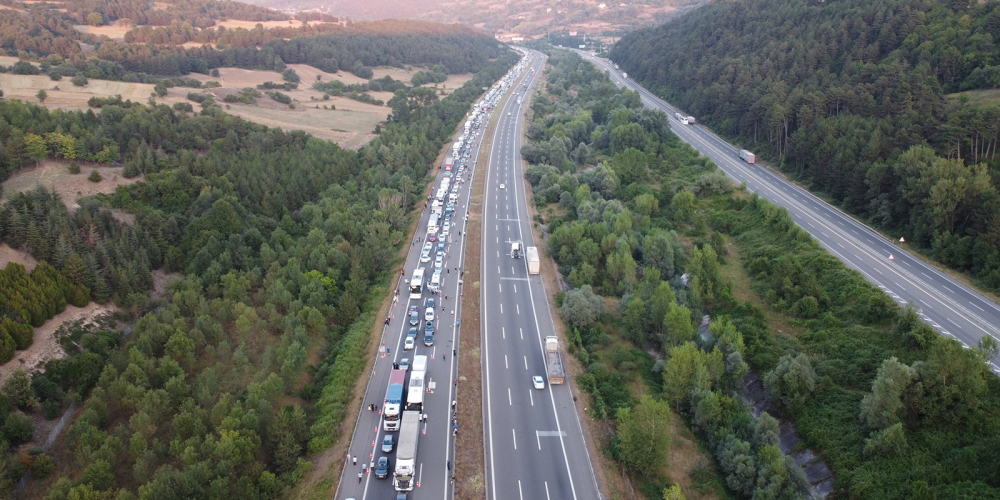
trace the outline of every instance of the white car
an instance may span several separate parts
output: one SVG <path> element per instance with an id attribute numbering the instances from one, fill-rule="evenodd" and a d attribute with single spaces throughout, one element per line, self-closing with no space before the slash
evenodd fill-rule
<path id="1" fill-rule="evenodd" d="M 505 189 L 505 184 L 501 183 L 499 186 L 499 189 Z"/>
<path id="2" fill-rule="evenodd" d="M 422 251 L 420 259 L 420 262 L 425 263 L 430 261 L 430 249 L 426 249 Z"/>
<path id="3" fill-rule="evenodd" d="M 532 377 L 532 383 L 535 389 L 542 390 L 545 388 L 545 383 L 543 377 L 538 375 L 536 375 Z"/>
<path id="4" fill-rule="evenodd" d="M 411 328 L 404 342 L 404 350 L 410 350 L 414 349 L 415 345 L 416 333 L 417 333 L 415 328 Z"/>
<path id="5" fill-rule="evenodd" d="M 435 312 L 433 307 L 427 307 L 425 310 L 425 321 L 430 321 L 434 320 L 435 316 Z"/>
<path id="6" fill-rule="evenodd" d="M 409 358 L 403 358 L 399 361 L 398 365 L 400 370 L 404 370 L 404 371 L 408 370 L 410 365 L 410 361 Z"/>

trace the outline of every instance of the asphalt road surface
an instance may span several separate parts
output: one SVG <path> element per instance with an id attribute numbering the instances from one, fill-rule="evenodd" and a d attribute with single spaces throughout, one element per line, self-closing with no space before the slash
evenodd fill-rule
<path id="1" fill-rule="evenodd" d="M 543 54 L 532 51 L 533 60 L 500 112 L 486 166 L 488 170 L 483 200 L 483 248 L 481 272 L 484 403 L 487 474 L 487 494 L 489 499 L 536 500 L 589 500 L 599 498 L 598 489 L 569 386 L 547 384 L 543 345 L 543 337 L 555 335 L 551 315 L 540 275 L 528 275 L 526 260 L 511 257 L 511 241 L 522 241 L 524 246 L 535 246 L 528 217 L 520 152 L 523 116 L 528 104 L 527 96 L 542 76 Z M 546 378 L 545 389 L 534 389 L 531 380 L 535 374 Z"/>
<path id="2" fill-rule="evenodd" d="M 880 288 L 900 304 L 912 303 L 922 319 L 941 334 L 958 340 L 968 347 L 973 347 L 987 334 L 1000 341 L 1000 308 L 997 304 L 918 258 L 867 226 L 815 196 L 805 189 L 760 166 L 743 162 L 739 157 L 739 148 L 726 142 L 701 125 L 684 125 L 672 115 L 677 110 L 614 68 L 614 64 L 582 51 L 576 52 L 610 74 L 612 81 L 639 92 L 643 103 L 648 107 L 666 111 L 672 131 L 713 161 L 730 177 L 738 183 L 745 182 L 749 190 L 774 203 L 787 209 L 792 218 L 824 247 L 848 266 L 862 273 L 867 280 Z M 993 371 L 1000 375 L 1000 359 L 995 359 L 990 364 Z"/>
<path id="3" fill-rule="evenodd" d="M 367 387 L 359 418 L 351 439 L 350 459 L 342 472 L 336 499 L 396 499 L 391 472 L 395 466 L 395 450 L 387 455 L 381 451 L 382 440 L 386 433 L 383 429 L 381 413 L 368 411 L 368 404 L 383 406 L 392 365 L 407 357 L 412 362 L 416 355 L 428 355 L 427 378 L 423 409 L 426 420 L 422 425 L 417 447 L 416 486 L 407 499 L 452 499 L 451 473 L 454 467 L 454 436 L 452 432 L 451 403 L 455 399 L 456 359 L 460 313 L 461 276 L 466 234 L 465 215 L 468 209 L 471 181 L 475 167 L 473 158 L 478 150 L 489 115 L 478 129 L 474 129 L 473 143 L 463 176 L 454 178 L 451 186 L 458 184 L 459 188 L 450 236 L 444 238 L 446 243 L 440 294 L 433 294 L 426 288 L 434 271 L 434 261 L 420 263 L 421 248 L 427 238 L 426 229 L 431 207 L 429 202 L 421 214 L 416 236 L 407 255 L 403 275 L 397 277 L 398 296 L 390 311 L 390 319 L 383 331 L 379 353 Z M 426 304 L 431 297 L 436 301 L 436 328 L 434 346 L 424 346 L 422 327 Z M 403 351 L 403 342 L 411 325 L 406 316 L 410 306 L 417 306 L 420 318 L 415 349 Z M 419 267 L 425 268 L 424 291 L 419 301 L 409 299 L 409 282 L 414 270 Z M 390 473 L 386 479 L 377 479 L 370 469 L 383 454 L 390 457 Z M 443 167 L 431 190 L 432 195 L 436 192 L 444 176 Z M 458 162 L 456 158 L 453 169 L 457 174 Z M 399 431 L 392 431 L 397 443 Z"/>

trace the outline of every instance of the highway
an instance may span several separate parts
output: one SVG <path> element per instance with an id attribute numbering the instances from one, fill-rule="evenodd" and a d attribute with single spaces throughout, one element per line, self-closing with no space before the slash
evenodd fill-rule
<path id="1" fill-rule="evenodd" d="M 434 269 L 435 261 L 420 262 L 421 247 L 427 239 L 426 230 L 431 211 L 430 202 L 420 214 L 415 238 L 406 256 L 403 275 L 397 277 L 396 289 L 398 294 L 390 310 L 390 321 L 383 328 L 380 347 L 351 440 L 349 461 L 343 469 L 335 499 L 378 500 L 395 499 L 397 493 L 393 487 L 392 471 L 396 464 L 394 452 L 386 454 L 381 451 L 382 440 L 385 434 L 381 412 L 393 364 L 406 357 L 412 362 L 416 355 L 428 355 L 427 379 L 422 412 L 427 418 L 421 425 L 417 448 L 416 487 L 406 495 L 409 500 L 439 499 L 447 500 L 453 497 L 451 476 L 454 465 L 454 436 L 452 432 L 451 403 L 455 398 L 455 386 L 452 382 L 457 378 L 458 328 L 460 317 L 461 275 L 465 252 L 466 225 L 464 215 L 468 209 L 471 180 L 475 170 L 475 163 L 470 156 L 465 172 L 450 185 L 459 186 L 450 235 L 443 238 L 446 242 L 440 293 L 434 294 L 427 287 Z M 422 329 L 428 299 L 436 300 L 435 335 L 434 346 L 424 346 Z M 404 339 L 412 326 L 406 317 L 410 306 L 416 306 L 419 314 L 417 341 L 413 350 L 403 350 Z M 426 270 L 424 290 L 420 299 L 410 300 L 409 279 L 418 267 Z M 389 476 L 383 479 L 376 478 L 370 469 L 383 454 L 390 458 Z M 480 129 L 473 131 L 471 152 L 479 149 L 489 116 L 487 114 Z M 443 166 L 432 186 L 431 194 L 437 191 L 445 176 Z M 368 411 L 368 404 L 378 404 L 379 412 Z M 391 433 L 398 444 L 399 430 Z M 458 159 L 453 167 L 457 175 Z"/>
<path id="2" fill-rule="evenodd" d="M 743 162 L 738 155 L 740 148 L 726 142 L 701 125 L 685 125 L 673 117 L 676 109 L 615 69 L 613 63 L 596 57 L 587 52 L 576 50 L 583 57 L 609 73 L 615 83 L 639 92 L 644 105 L 667 113 L 672 131 L 718 165 L 727 175 L 738 183 L 746 183 L 747 189 L 774 203 L 787 209 L 793 220 L 829 251 L 848 266 L 860 272 L 867 280 L 880 288 L 901 305 L 911 304 L 919 311 L 920 318 L 941 334 L 958 340 L 968 347 L 975 347 L 983 336 L 989 335 L 1000 341 L 1000 307 L 989 299 L 913 255 L 879 233 L 804 189 L 762 166 Z M 989 367 L 1000 375 L 1000 359 L 994 359 Z"/>
<path id="3" fill-rule="evenodd" d="M 487 177 L 483 198 L 483 237 L 481 277 L 483 384 L 487 473 L 487 498 L 522 500 L 592 500 L 600 496 L 569 385 L 546 385 L 541 391 L 532 387 L 533 375 L 546 376 L 543 337 L 555 335 L 551 314 L 540 275 L 528 275 L 526 260 L 511 257 L 511 241 L 522 241 L 525 246 L 535 246 L 528 216 L 520 152 L 524 112 L 529 102 L 527 97 L 542 76 L 544 54 L 529 51 L 533 58 L 528 69 L 500 110 L 487 161 Z"/>

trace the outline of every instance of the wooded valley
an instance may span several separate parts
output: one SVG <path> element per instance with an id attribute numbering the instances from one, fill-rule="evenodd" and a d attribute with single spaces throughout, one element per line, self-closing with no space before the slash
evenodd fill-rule
<path id="1" fill-rule="evenodd" d="M 844 207 L 947 265 L 970 274 L 978 284 L 992 291 L 1000 291 L 1000 197 L 996 191 L 1000 162 L 995 156 L 1000 136 L 1000 108 L 993 89 L 1000 85 L 1000 4 L 987 3 L 884 0 L 831 2 L 751 0 L 714 3 L 661 26 L 631 33 L 615 46 L 610 57 L 636 80 L 742 146 L 751 149 Z"/>
<path id="2" fill-rule="evenodd" d="M 779 450 L 779 419 L 793 422 L 804 442 L 834 470 L 834 496 L 856 498 L 992 498 L 1000 495 L 1000 456 L 1000 383 L 988 370 L 984 360 L 991 355 L 940 336 L 874 286 L 825 251 L 781 209 L 741 189 L 669 131 L 665 115 L 638 107 L 638 95 L 617 89 L 609 79 L 575 54 L 553 51 L 544 94 L 534 97 L 529 138 L 521 153 L 532 165 L 525 174 L 533 189 L 534 203 L 549 231 L 548 248 L 572 289 L 557 297 L 561 316 L 570 329 L 571 351 L 586 371 L 576 381 L 590 396 L 591 415 L 614 424 L 614 433 L 599 439 L 605 452 L 627 470 L 646 498 L 677 498 L 666 469 L 671 440 L 663 424 L 674 411 L 708 449 L 710 463 L 678 474 L 690 476 L 691 487 L 742 498 L 797 498 L 811 489 L 801 467 Z M 764 382 L 769 410 L 755 419 L 740 394 L 751 370 Z M 704 310 L 712 317 L 705 336 L 695 332 Z"/>
<path id="3" fill-rule="evenodd" d="M 3 299 L 2 349 L 9 335 L 19 349 L 23 342 L 18 325 L 38 322 L 70 302 L 113 301 L 123 309 L 119 320 L 136 323 L 125 334 L 108 325 L 71 327 L 61 339 L 70 357 L 48 362 L 43 373 L 17 375 L 4 384 L 0 420 L 3 425 L 2 488 L 7 493 L 25 470 L 33 469 L 32 494 L 40 498 L 274 498 L 299 481 L 311 466 L 305 458 L 336 443 L 347 400 L 364 366 L 374 308 L 382 300 L 416 199 L 421 199 L 433 161 L 476 97 L 517 62 L 516 54 L 479 42 L 453 45 L 444 62 L 479 72 L 464 86 L 443 99 L 408 88 L 396 90 L 400 110 L 376 139 L 356 153 L 300 133 L 271 129 L 228 115 L 211 102 L 198 113 L 179 112 L 166 105 L 129 105 L 109 100 L 97 113 L 52 111 L 18 101 L 0 101 L 0 142 L 9 168 L 52 157 L 96 161 L 99 153 L 123 162 L 129 175 L 144 174 L 143 181 L 85 201 L 74 211 L 44 188 L 8 196 L 0 211 L 0 240 L 51 264 L 41 264 L 29 275 L 14 264 L 0 278 L 16 285 Z M 47 455 L 36 450 L 15 456 L 10 447 L 31 437 L 31 414 L 55 418 L 73 401 L 83 410 L 69 425 L 64 441 Z M 343 40 L 345 47 L 361 47 L 376 61 L 393 58 L 402 64 L 444 39 L 405 35 L 415 50 L 376 55 L 394 45 L 361 35 Z M 148 299 L 154 269 L 178 273 L 163 299 Z M 134 225 L 115 219 L 109 208 L 135 214 Z"/>

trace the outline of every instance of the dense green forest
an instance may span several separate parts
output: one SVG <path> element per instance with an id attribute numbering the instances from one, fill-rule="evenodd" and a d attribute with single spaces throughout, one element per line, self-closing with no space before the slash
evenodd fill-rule
<path id="1" fill-rule="evenodd" d="M 666 115 L 639 108 L 631 92 L 617 90 L 608 79 L 576 55 L 556 50 L 551 56 L 545 93 L 534 98 L 529 136 L 533 142 L 522 149 L 539 216 L 550 232 L 547 245 L 572 289 L 557 297 L 561 315 L 570 327 L 571 350 L 587 370 L 576 380 L 591 397 L 591 413 L 616 425 L 604 449 L 632 475 L 647 498 L 672 498 L 661 473 L 670 441 L 648 423 L 670 417 L 661 405 L 675 409 L 706 446 L 721 477 L 717 486 L 740 498 L 800 498 L 810 487 L 800 468 L 777 448 L 779 420 L 765 413 L 754 419 L 738 393 L 752 368 L 764 382 L 774 416 L 794 422 L 806 446 L 820 453 L 835 473 L 835 497 L 883 499 L 938 498 L 995 498 L 1000 496 L 1000 381 L 989 373 L 984 360 L 989 354 L 936 335 L 911 309 L 898 307 L 889 297 L 826 252 L 781 209 L 733 185 L 715 166 L 668 132 Z M 712 315 L 708 340 L 695 334 L 694 323 L 706 311 Z M 618 302 L 612 311 L 602 306 L 610 296 Z M 769 321 L 782 321 L 784 332 L 776 332 Z M 693 483 L 711 483 L 703 473 Z M 662 353 L 663 361 L 657 362 L 650 351 Z"/>
<path id="2" fill-rule="evenodd" d="M 1000 137 L 1000 107 L 990 92 L 979 98 L 947 96 L 951 93 L 1000 88 L 1000 2 L 951 2 L 894 0 L 819 2 L 808 1 L 749 0 L 713 3 L 656 28 L 640 30 L 623 38 L 611 51 L 611 58 L 641 83 L 747 149 L 754 150 L 852 212 L 908 241 L 943 263 L 971 274 L 978 283 L 993 291 L 1000 290 L 1000 199 L 997 189 L 1000 161 L 995 157 Z"/>
<path id="3" fill-rule="evenodd" d="M 65 302 L 89 291 L 97 301 L 113 300 L 124 309 L 119 320 L 135 324 L 122 333 L 108 325 L 70 328 L 62 340 L 70 357 L 47 362 L 44 372 L 12 377 L 0 393 L 2 488 L 7 492 L 26 469 L 35 471 L 35 490 L 46 489 L 48 498 L 275 498 L 311 468 L 304 457 L 334 444 L 350 393 L 363 368 L 375 306 L 382 300 L 415 202 L 421 198 L 433 161 L 476 97 L 517 62 L 517 54 L 491 46 L 473 55 L 482 69 L 465 85 L 444 99 L 421 94 L 420 89 L 397 89 L 395 98 L 404 103 L 380 136 L 355 153 L 301 133 L 266 128 L 224 113 L 218 105 L 208 105 L 198 114 L 178 113 L 167 105 L 147 106 L 108 101 L 98 113 L 53 111 L 18 101 L 0 101 L 0 141 L 8 157 L 23 149 L 31 159 L 80 157 L 105 150 L 124 163 L 129 175 L 146 174 L 143 181 L 83 202 L 74 212 L 44 188 L 9 196 L 0 210 L 0 239 L 52 264 L 40 264 L 29 278 L 15 267 L 8 269 L 9 280 L 64 290 Z M 67 428 L 65 442 L 49 455 L 28 449 L 14 457 L 11 446 L 31 438 L 31 414 L 54 418 L 74 400 L 83 409 Z M 148 299 L 154 269 L 181 273 L 162 299 Z M 136 214 L 135 224 L 123 223 L 111 216 L 110 207 Z M 54 294 L 44 309 L 60 305 Z M 12 295 L 5 304 L 18 305 Z"/>

